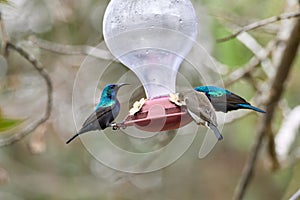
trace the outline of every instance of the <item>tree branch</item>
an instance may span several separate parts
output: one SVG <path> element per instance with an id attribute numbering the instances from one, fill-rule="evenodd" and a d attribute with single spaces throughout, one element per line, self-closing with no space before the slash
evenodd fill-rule
<path id="1" fill-rule="evenodd" d="M 2 50 L 4 53 L 4 55 L 7 55 L 6 49 L 8 38 L 7 34 L 4 27 L 4 23 L 2 18 L 2 14 L 0 10 L 0 30 L 1 36 L 2 46 Z"/>
<path id="2" fill-rule="evenodd" d="M 265 48 L 261 46 L 257 40 L 249 34 L 245 32 L 241 34 L 236 38 L 243 44 L 259 59 L 260 63 L 261 66 L 265 73 L 268 77 L 273 77 L 275 74 L 275 70 L 270 58 L 269 57 L 270 54 L 275 47 L 276 43 L 278 43 L 274 40 L 271 40 L 266 46 Z"/>
<path id="3" fill-rule="evenodd" d="M 115 60 L 117 61 L 112 54 L 108 51 L 94 47 L 85 45 L 79 45 L 75 46 L 69 45 L 64 45 L 44 40 L 38 38 L 34 36 L 30 36 L 28 40 L 40 48 L 56 53 L 59 53 L 67 55 L 87 55 L 106 60 Z"/>
<path id="4" fill-rule="evenodd" d="M 296 193 L 291 196 L 289 200 L 296 200 L 300 198 L 300 188 L 297 192 L 296 190 Z"/>
<path id="5" fill-rule="evenodd" d="M 224 82 L 225 87 L 227 87 L 231 85 L 237 81 L 248 76 L 258 65 L 259 67 L 260 61 L 257 57 L 252 57 L 248 63 L 243 67 L 240 67 L 226 76 L 226 78 Z"/>
<path id="6" fill-rule="evenodd" d="M 300 109 L 300 105 L 298 105 L 298 106 L 292 109 L 288 115 L 284 120 L 275 140 L 276 144 L 276 152 L 278 156 L 281 163 L 284 164 L 288 159 L 288 155 L 292 145 L 297 135 L 299 127 L 300 127 L 300 115 L 299 117 Z"/>
<path id="7" fill-rule="evenodd" d="M 288 19 L 300 17 L 300 12 L 298 11 L 299 12 L 285 13 L 284 13 L 278 16 L 275 16 L 252 23 L 241 28 L 234 32 L 233 34 L 226 37 L 217 39 L 217 42 L 224 42 L 230 40 L 234 38 L 243 32 L 247 32 L 248 31 L 253 30 L 266 25 L 272 23 L 283 20 Z"/>
<path id="8" fill-rule="evenodd" d="M 227 77 L 224 82 L 225 86 L 228 86 L 243 78 L 245 78 L 249 76 L 254 70 L 257 67 L 269 57 L 276 43 L 275 41 L 270 41 L 265 48 L 262 53 L 253 52 L 255 55 L 251 58 L 249 62 L 247 63 L 242 67 L 240 67 L 234 71 L 230 73 Z M 263 68 L 268 76 L 270 76 L 270 74 L 265 70 L 267 69 Z"/>
<path id="9" fill-rule="evenodd" d="M 53 91 L 52 83 L 50 77 L 43 67 L 43 65 L 35 58 L 22 48 L 10 42 L 8 38 L 6 38 L 6 45 L 4 48 L 7 53 L 9 49 L 15 51 L 26 60 L 35 68 L 45 81 L 47 88 L 47 103 L 44 116 L 36 122 L 31 124 L 23 129 L 23 130 L 10 136 L 6 138 L 1 138 L 0 141 L 0 147 L 10 145 L 18 141 L 24 137 L 29 134 L 46 121 L 50 116 L 50 115 L 52 108 L 52 89 Z M 2 18 L 1 17 L 1 11 L 0 14 L 1 33 L 5 33 L 5 29 Z M 3 39 L 3 34 L 2 37 Z"/>
<path id="10" fill-rule="evenodd" d="M 298 18 L 293 24 L 291 30 L 289 34 L 289 38 L 285 41 L 284 48 L 280 47 L 281 51 L 281 56 L 279 62 L 277 63 L 275 76 L 270 84 L 269 93 L 268 92 L 267 97 L 263 102 L 266 108 L 266 113 L 260 121 L 256 138 L 251 150 L 250 156 L 245 165 L 241 179 L 235 190 L 234 199 L 242 199 L 245 194 L 247 186 L 248 186 L 252 177 L 254 169 L 261 146 L 263 140 L 266 135 L 270 138 L 274 137 L 271 130 L 271 125 L 275 111 L 282 94 L 284 90 L 286 81 L 296 56 L 300 41 L 300 21 Z"/>

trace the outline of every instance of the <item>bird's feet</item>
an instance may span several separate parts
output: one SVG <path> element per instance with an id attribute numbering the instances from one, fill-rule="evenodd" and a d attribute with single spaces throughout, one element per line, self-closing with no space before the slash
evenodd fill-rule
<path id="1" fill-rule="evenodd" d="M 114 122 L 110 124 L 110 128 L 111 126 L 113 130 L 118 130 L 122 128 L 123 129 L 127 128 L 126 127 L 124 123 L 125 122 L 118 123 Z"/>

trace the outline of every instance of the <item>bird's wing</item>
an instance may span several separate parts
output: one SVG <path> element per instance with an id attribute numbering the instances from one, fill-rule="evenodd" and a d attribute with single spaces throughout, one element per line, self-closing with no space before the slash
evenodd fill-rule
<path id="1" fill-rule="evenodd" d="M 204 125 L 205 124 L 205 120 L 201 119 L 200 116 L 196 115 L 198 114 L 193 113 L 193 111 L 191 109 L 187 108 L 187 110 L 189 114 L 195 122 L 199 125 L 199 124 L 203 124 Z"/>
<path id="2" fill-rule="evenodd" d="M 228 103 L 239 104 L 248 104 L 249 106 L 249 103 L 243 98 L 231 92 L 227 94 L 226 95 L 226 99 Z"/>
<path id="3" fill-rule="evenodd" d="M 256 107 L 253 106 L 243 98 L 231 92 L 226 95 L 227 101 L 227 109 L 228 111 L 233 110 L 244 108 L 245 109 L 251 109 L 258 112 L 265 113 L 265 111 Z"/>
<path id="4" fill-rule="evenodd" d="M 213 86 L 206 86 L 208 87 L 208 91 L 205 92 L 209 99 L 214 100 L 216 104 L 217 103 L 225 103 L 227 100 L 227 102 L 239 104 L 240 103 L 245 104 L 249 104 L 246 100 L 239 96 L 234 93 L 231 92 L 225 89 Z"/>
<path id="5" fill-rule="evenodd" d="M 84 127 L 90 124 L 91 123 L 96 122 L 94 121 L 98 120 L 107 113 L 111 112 L 114 108 L 117 105 L 111 105 L 113 106 L 101 107 L 100 107 L 93 112 L 85 121 L 82 126 L 83 127 Z"/>
<path id="6" fill-rule="evenodd" d="M 210 102 L 206 96 L 202 93 L 196 92 L 191 92 L 187 94 L 185 94 L 185 101 L 188 111 L 193 119 L 198 123 L 198 122 L 202 120 L 198 119 L 200 118 L 205 121 L 209 122 L 217 126 L 217 124 L 216 115 L 212 106 Z"/>
<path id="7" fill-rule="evenodd" d="M 213 95 L 208 94 L 208 97 L 216 111 L 229 112 L 227 111 L 235 110 L 239 108 L 238 104 L 250 105 L 246 100 L 239 96 L 227 90 L 226 89 L 226 93 L 221 94 L 221 92 L 219 95 L 215 95 L 218 93 L 213 93 Z"/>

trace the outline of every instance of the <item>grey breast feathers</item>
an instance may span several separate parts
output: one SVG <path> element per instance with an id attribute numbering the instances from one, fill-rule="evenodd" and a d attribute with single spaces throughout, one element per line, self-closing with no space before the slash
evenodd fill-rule
<path id="1" fill-rule="evenodd" d="M 179 98 L 184 98 L 182 99 L 185 103 L 188 111 L 192 118 L 198 123 L 202 121 L 208 122 L 213 124 L 213 125 L 217 126 L 217 121 L 215 111 L 212 105 L 206 95 L 202 93 L 191 89 L 192 90 L 188 90 L 181 92 Z"/>

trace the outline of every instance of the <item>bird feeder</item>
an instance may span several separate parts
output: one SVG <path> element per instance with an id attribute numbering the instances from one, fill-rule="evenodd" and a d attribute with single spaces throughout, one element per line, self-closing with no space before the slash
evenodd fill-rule
<path id="1" fill-rule="evenodd" d="M 103 33 L 106 44 L 113 55 L 121 62 L 135 73 L 138 77 L 143 85 L 147 98 L 146 103 L 141 107 L 140 111 L 132 115 L 128 115 L 123 122 L 123 126 L 135 126 L 141 130 L 154 132 L 167 130 L 176 129 L 185 125 L 192 121 L 185 109 L 177 106 L 169 101 L 169 94 L 175 92 L 175 87 L 177 72 L 181 63 L 194 44 L 195 39 L 197 35 L 197 18 L 193 6 L 189 0 L 155 0 L 151 1 L 139 0 L 111 0 L 105 12 L 103 23 Z"/>

